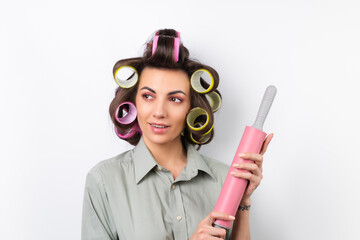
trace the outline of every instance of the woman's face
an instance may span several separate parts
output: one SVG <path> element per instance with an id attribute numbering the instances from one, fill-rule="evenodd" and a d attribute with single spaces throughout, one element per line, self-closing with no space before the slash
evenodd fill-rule
<path id="1" fill-rule="evenodd" d="M 181 70 L 174 70 L 151 68 L 146 68 L 142 71 L 135 101 L 138 113 L 137 119 L 143 135 L 144 141 L 148 144 L 165 144 L 180 140 L 180 135 L 185 123 L 185 119 L 190 107 L 190 83 L 187 74 Z"/>

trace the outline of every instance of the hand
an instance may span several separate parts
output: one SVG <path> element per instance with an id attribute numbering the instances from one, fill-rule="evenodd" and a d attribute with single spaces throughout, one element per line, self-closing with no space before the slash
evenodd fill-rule
<path id="1" fill-rule="evenodd" d="M 208 240 L 219 239 L 224 239 L 226 235 L 226 230 L 222 228 L 217 228 L 212 226 L 216 219 L 227 220 L 233 221 L 236 218 L 226 213 L 216 212 L 213 211 L 201 221 L 190 240 L 205 240 L 210 239 Z"/>
<path id="2" fill-rule="evenodd" d="M 266 151 L 268 146 L 272 139 L 274 134 L 272 133 L 267 136 L 263 144 L 259 154 L 251 153 L 243 153 L 238 156 L 242 158 L 248 160 L 253 160 L 255 163 L 241 163 L 233 165 L 234 168 L 241 170 L 249 170 L 247 171 L 236 171 L 230 173 L 234 176 L 245 179 L 249 181 L 248 185 L 245 191 L 240 205 L 250 205 L 250 196 L 260 184 L 263 177 L 263 166 L 262 168 L 263 160 L 263 156 Z"/>

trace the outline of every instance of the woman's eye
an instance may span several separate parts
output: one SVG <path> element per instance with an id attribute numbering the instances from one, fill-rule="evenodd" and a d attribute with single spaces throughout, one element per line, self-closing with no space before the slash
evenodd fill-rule
<path id="1" fill-rule="evenodd" d="M 182 99 L 175 97 L 171 97 L 170 100 L 176 103 L 182 102 Z"/>
<path id="2" fill-rule="evenodd" d="M 152 99 L 153 97 L 151 95 L 147 94 L 144 94 L 142 95 L 144 99 Z"/>

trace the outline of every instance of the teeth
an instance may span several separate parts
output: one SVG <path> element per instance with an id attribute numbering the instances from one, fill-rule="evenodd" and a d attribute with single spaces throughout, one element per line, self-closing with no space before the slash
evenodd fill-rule
<path id="1" fill-rule="evenodd" d="M 165 128 L 165 126 L 158 125 L 152 124 L 150 124 L 154 127 L 159 128 Z"/>

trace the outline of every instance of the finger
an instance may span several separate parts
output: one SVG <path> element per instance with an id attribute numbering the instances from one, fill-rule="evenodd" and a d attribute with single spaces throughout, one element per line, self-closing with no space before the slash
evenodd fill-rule
<path id="1" fill-rule="evenodd" d="M 262 146 L 260 153 L 263 154 L 266 152 L 267 148 L 271 141 L 274 135 L 274 133 L 272 133 L 268 135 L 264 141 L 264 142 Z"/>
<path id="2" fill-rule="evenodd" d="M 202 226 L 198 231 L 199 234 L 209 235 L 216 238 L 209 238 L 212 239 L 224 239 L 226 235 L 226 230 L 222 228 L 218 228 L 206 225 L 204 226 Z"/>
<path id="3" fill-rule="evenodd" d="M 264 154 L 266 151 L 268 146 L 272 139 L 274 135 L 274 133 L 272 133 L 268 135 L 264 141 L 264 142 L 260 151 L 260 154 L 263 155 L 264 155 Z"/>
<path id="4" fill-rule="evenodd" d="M 226 213 L 218 212 L 213 211 L 201 221 L 199 225 L 207 225 L 212 226 L 216 219 L 227 220 L 232 221 L 236 218 L 235 217 L 230 215 Z"/>
<path id="5" fill-rule="evenodd" d="M 229 214 L 221 212 L 217 212 L 213 211 L 210 213 L 210 217 L 214 220 L 218 219 L 222 220 L 231 221 L 235 220 L 235 217 Z"/>
<path id="6" fill-rule="evenodd" d="M 258 186 L 260 184 L 262 176 L 261 174 L 259 175 L 252 174 L 251 172 L 233 171 L 231 173 L 232 176 L 240 178 L 247 180 L 252 184 L 256 186 Z"/>
<path id="7" fill-rule="evenodd" d="M 247 153 L 240 153 L 238 156 L 243 159 L 249 160 L 258 161 L 262 162 L 263 158 L 264 157 L 260 154 L 254 153 L 245 152 Z"/>
<path id="8" fill-rule="evenodd" d="M 218 240 L 221 239 L 219 240 L 226 238 L 224 237 L 219 237 L 211 236 L 205 239 L 214 240 Z"/>
<path id="9" fill-rule="evenodd" d="M 263 155 L 259 154 L 251 153 L 242 153 L 238 155 L 240 156 L 244 156 L 243 159 L 252 160 L 255 162 L 255 163 L 259 168 L 262 173 L 263 169 L 263 166 L 262 168 L 263 160 Z"/>
<path id="10" fill-rule="evenodd" d="M 254 177 L 251 177 L 254 175 L 250 172 L 246 171 L 232 171 L 230 174 L 235 177 L 241 178 L 247 180 L 251 181 L 250 180 Z"/>
<path id="11" fill-rule="evenodd" d="M 262 166 L 258 167 L 260 166 L 254 163 L 239 163 L 237 164 L 233 164 L 233 167 L 240 170 L 247 170 L 256 175 L 260 176 L 262 172 L 262 168 L 259 168 Z"/>
<path id="12" fill-rule="evenodd" d="M 244 156 L 243 159 L 255 161 L 253 162 L 258 166 L 261 171 L 262 171 L 263 157 L 263 155 L 254 153 L 241 153 L 243 154 L 239 154 L 239 156 Z M 233 166 L 236 167 L 236 166 L 237 165 Z"/>
<path id="13" fill-rule="evenodd" d="M 211 224 L 215 221 L 214 217 L 213 219 L 210 213 L 209 215 L 204 218 L 200 223 L 199 226 L 202 225 L 210 225 L 208 226 L 213 225 Z"/>

